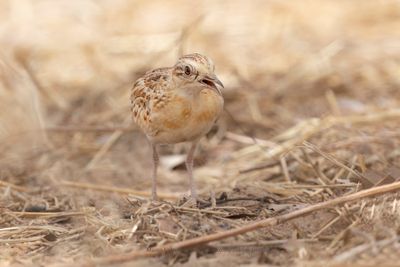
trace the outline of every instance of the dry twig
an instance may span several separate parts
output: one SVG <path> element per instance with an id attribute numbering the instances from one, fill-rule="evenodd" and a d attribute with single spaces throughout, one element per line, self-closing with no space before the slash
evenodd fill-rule
<path id="1" fill-rule="evenodd" d="M 120 188 L 104 185 L 98 185 L 87 183 L 78 182 L 64 181 L 64 180 L 60 182 L 62 184 L 69 187 L 88 189 L 100 191 L 111 192 L 123 194 L 130 194 L 138 196 L 148 197 L 152 194 L 151 193 L 146 191 L 141 191 L 130 189 L 124 188 Z M 178 197 L 177 195 L 164 193 L 159 193 L 159 197 L 165 199 L 177 199 Z"/>

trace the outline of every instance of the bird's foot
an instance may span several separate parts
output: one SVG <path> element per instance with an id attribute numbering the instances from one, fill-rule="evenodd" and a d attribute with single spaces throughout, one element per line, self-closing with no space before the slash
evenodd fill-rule
<path id="1" fill-rule="evenodd" d="M 187 207 L 187 208 L 191 207 L 189 208 L 197 207 L 197 200 L 196 198 L 188 197 L 190 198 L 185 197 L 180 201 L 181 205 L 179 206 L 183 207 Z"/>
<path id="2" fill-rule="evenodd" d="M 200 206 L 205 204 L 206 202 L 198 197 L 195 197 L 192 196 L 188 197 L 184 197 L 181 201 L 182 204 L 181 205 L 182 207 L 199 208 Z"/>
<path id="3" fill-rule="evenodd" d="M 158 196 L 155 192 L 152 192 L 152 196 L 150 200 L 149 201 L 152 205 L 156 205 L 160 204 L 161 201 Z"/>

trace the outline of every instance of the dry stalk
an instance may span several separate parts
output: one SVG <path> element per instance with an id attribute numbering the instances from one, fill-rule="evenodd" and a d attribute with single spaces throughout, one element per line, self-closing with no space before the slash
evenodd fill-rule
<path id="1" fill-rule="evenodd" d="M 60 183 L 66 186 L 71 187 L 87 189 L 101 191 L 108 192 L 112 193 L 112 192 L 116 193 L 125 194 L 130 194 L 138 196 L 148 197 L 151 196 L 151 193 L 146 191 L 141 191 L 124 188 L 120 188 L 104 185 L 100 185 L 87 183 L 75 182 L 61 180 Z M 163 199 L 177 199 L 178 197 L 177 195 L 164 193 L 158 193 L 159 197 Z"/>
<path id="2" fill-rule="evenodd" d="M 44 128 L 45 131 L 52 132 L 116 132 L 114 131 L 131 132 L 137 130 L 137 128 L 135 127 L 118 126 L 110 127 L 90 126 L 84 125 L 68 125 L 66 126 L 49 126 Z"/>
<path id="3" fill-rule="evenodd" d="M 30 190 L 24 187 L 18 186 L 4 181 L 0 181 L 0 187 L 8 187 L 14 190 L 22 192 L 29 192 Z"/>

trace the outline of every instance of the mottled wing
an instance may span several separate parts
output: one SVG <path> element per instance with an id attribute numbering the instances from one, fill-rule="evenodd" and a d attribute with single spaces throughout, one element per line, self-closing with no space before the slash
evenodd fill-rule
<path id="1" fill-rule="evenodd" d="M 137 80 L 132 89 L 130 98 L 132 115 L 133 119 L 145 133 L 147 136 L 156 136 L 159 130 L 158 124 L 154 122 L 155 113 L 153 109 L 158 108 L 166 102 L 169 89 L 171 85 L 171 68 L 159 68 L 148 72 L 141 78 Z"/>

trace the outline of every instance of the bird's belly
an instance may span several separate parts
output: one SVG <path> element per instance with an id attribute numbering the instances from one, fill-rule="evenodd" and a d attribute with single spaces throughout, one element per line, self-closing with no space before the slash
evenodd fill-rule
<path id="1" fill-rule="evenodd" d="M 189 124 L 181 128 L 168 131 L 161 132 L 155 137 L 153 139 L 156 143 L 165 144 L 171 144 L 189 141 L 192 141 L 198 139 L 204 135 L 210 130 L 214 123 L 207 123 Z"/>
<path id="2" fill-rule="evenodd" d="M 203 90 L 196 102 L 191 104 L 190 108 L 185 105 L 179 110 L 164 120 L 162 130 L 155 136 L 151 138 L 153 142 L 163 144 L 170 144 L 182 142 L 191 141 L 198 139 L 210 131 L 215 122 L 218 118 L 223 108 L 223 101 L 222 97 L 209 90 Z"/>

